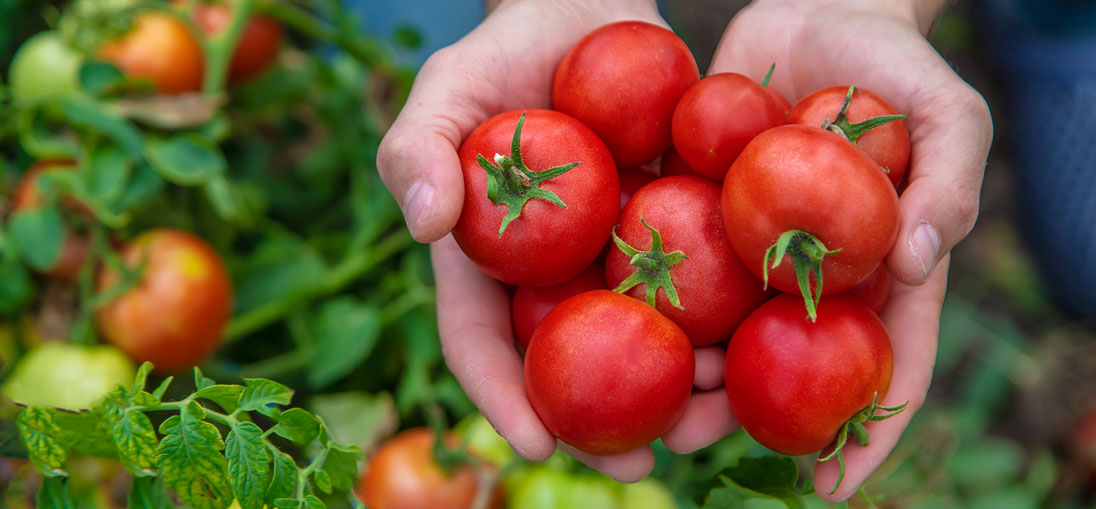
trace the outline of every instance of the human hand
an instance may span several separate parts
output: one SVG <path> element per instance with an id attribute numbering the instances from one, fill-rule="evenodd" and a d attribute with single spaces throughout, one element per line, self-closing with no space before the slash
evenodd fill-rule
<path id="1" fill-rule="evenodd" d="M 926 29 L 933 12 L 922 8 L 926 2 L 903 0 L 757 0 L 733 18 L 714 56 L 710 72 L 738 72 L 760 80 L 773 62 L 777 66 L 770 85 L 792 102 L 826 86 L 856 84 L 878 93 L 907 115 L 912 147 L 908 186 L 900 198 L 900 231 L 886 263 L 895 280 L 887 306 L 881 315 L 890 334 L 894 351 L 894 376 L 884 407 L 909 403 L 905 411 L 890 420 L 868 424 L 872 442 L 866 447 L 846 447 L 844 454 L 846 473 L 839 490 L 827 493 L 837 480 L 839 466 L 834 461 L 818 465 L 814 481 L 823 500 L 846 500 L 885 458 L 925 398 L 934 365 L 940 311 L 946 286 L 947 253 L 969 232 L 975 222 L 984 167 L 993 133 L 988 108 L 980 95 L 960 79 L 924 38 L 919 28 Z M 694 435 L 686 448 L 667 437 L 663 440 L 670 448 L 684 452 L 715 442 L 721 435 Z M 721 420 L 733 419 L 728 408 Z"/>

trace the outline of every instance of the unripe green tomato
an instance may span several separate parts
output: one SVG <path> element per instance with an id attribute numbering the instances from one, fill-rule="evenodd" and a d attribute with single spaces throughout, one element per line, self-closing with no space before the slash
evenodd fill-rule
<path id="1" fill-rule="evenodd" d="M 52 96 L 76 92 L 79 88 L 78 73 L 84 58 L 63 39 L 61 35 L 53 31 L 46 31 L 35 35 L 23 43 L 14 55 L 9 68 L 10 91 L 16 103 L 24 103 Z"/>
<path id="2" fill-rule="evenodd" d="M 90 408 L 98 404 L 112 391 L 120 385 L 131 383 L 136 371 L 131 360 L 119 350 L 111 346 L 103 345 L 88 346 L 61 342 L 45 342 L 28 352 L 15 367 L 11 375 L 0 390 L 1 394 L 27 406 L 38 407 L 56 407 L 74 410 Z"/>
<path id="3" fill-rule="evenodd" d="M 513 509 L 565 509 L 570 500 L 569 492 L 572 484 L 571 475 L 563 471 L 556 470 L 542 466 L 533 466 L 515 474 L 514 480 L 507 485 L 508 508 Z M 586 507 L 596 507 L 591 505 Z"/>
<path id="4" fill-rule="evenodd" d="M 621 507 L 632 509 L 675 509 L 677 505 L 671 492 L 662 482 L 654 478 L 648 478 L 636 483 L 623 485 L 621 489 Z"/>
<path id="5" fill-rule="evenodd" d="M 621 501 L 619 496 L 620 484 L 608 477 L 601 475 L 580 474 L 572 476 L 570 486 L 565 490 L 566 502 L 563 507 L 569 508 L 582 507 L 613 509 L 632 509 L 629 507 L 621 505 Z"/>
<path id="6" fill-rule="evenodd" d="M 478 413 L 474 413 L 464 418 L 454 427 L 454 431 L 461 440 L 466 443 L 471 453 L 477 457 L 490 463 L 500 468 L 508 464 L 516 455 L 506 440 L 498 434 L 484 416 Z"/>

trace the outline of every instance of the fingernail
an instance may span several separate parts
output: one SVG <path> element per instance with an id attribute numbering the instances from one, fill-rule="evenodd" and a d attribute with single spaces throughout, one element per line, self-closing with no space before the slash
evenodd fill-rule
<path id="1" fill-rule="evenodd" d="M 418 238 L 422 231 L 422 223 L 423 217 L 426 211 L 430 206 L 433 199 L 435 190 L 431 185 L 421 181 L 415 181 L 407 191 L 402 202 L 401 210 L 404 216 L 408 228 L 412 236 Z"/>
<path id="2" fill-rule="evenodd" d="M 922 223 L 917 229 L 913 235 L 911 241 L 911 250 L 922 271 L 922 281 L 927 281 L 939 259 L 941 248 L 941 240 L 939 234 L 935 228 L 928 223 Z"/>

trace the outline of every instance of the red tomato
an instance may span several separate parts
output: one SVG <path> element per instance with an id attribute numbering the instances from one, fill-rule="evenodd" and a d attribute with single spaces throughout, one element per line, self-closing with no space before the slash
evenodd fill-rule
<path id="1" fill-rule="evenodd" d="M 40 175 L 46 171 L 70 171 L 75 169 L 75 163 L 70 160 L 44 160 L 36 163 L 27 170 L 18 184 L 13 200 L 13 211 L 32 209 L 42 205 L 42 197 L 38 184 Z M 54 266 L 45 271 L 47 275 L 67 281 L 75 281 L 84 265 L 90 245 L 90 240 L 86 233 L 69 230 L 65 234 L 59 257 Z M 62 201 L 65 209 L 93 218 L 95 214 L 83 204 L 73 198 L 67 198 Z"/>
<path id="2" fill-rule="evenodd" d="M 579 450 L 600 455 L 624 452 L 647 444 L 665 433 L 683 413 L 692 389 L 695 367 L 693 350 L 684 332 L 652 307 L 634 299 L 606 290 L 594 290 L 568 299 L 549 312 L 535 332 L 526 355 L 524 369 L 527 395 L 538 416 L 553 435 Z"/>
<path id="3" fill-rule="evenodd" d="M 516 339 L 523 350 L 528 348 L 529 342 L 539 324 L 548 313 L 560 303 L 573 296 L 587 291 L 606 288 L 603 268 L 597 264 L 593 264 L 573 279 L 557 285 L 541 287 L 521 286 L 514 292 L 512 303 L 512 319 Z"/>
<path id="4" fill-rule="evenodd" d="M 892 281 L 892 277 L 889 271 L 884 264 L 880 264 L 878 268 L 865 279 L 847 292 L 854 296 L 878 314 L 881 313 L 888 299 Z"/>
<path id="5" fill-rule="evenodd" d="M 120 38 L 103 44 L 97 51 L 97 56 L 118 66 L 123 72 L 132 77 L 150 79 L 158 91 L 165 94 L 177 94 L 198 91 L 201 85 L 204 63 L 202 49 L 185 24 L 173 15 L 156 11 L 148 11 L 139 15 L 132 30 Z"/>
<path id="6" fill-rule="evenodd" d="M 764 277 L 767 252 L 785 232 L 796 232 L 787 252 L 788 256 L 812 257 L 803 250 L 818 250 L 808 235 L 821 242 L 827 250 L 841 250 L 826 254 L 820 263 L 823 295 L 836 293 L 852 288 L 875 270 L 894 244 L 899 228 L 898 200 L 895 190 L 877 164 L 841 137 L 819 128 L 796 125 L 785 125 L 768 130 L 755 138 L 745 149 L 728 172 L 723 188 L 722 203 L 723 219 L 734 249 L 756 275 Z M 816 295 L 816 291 L 801 292 L 791 260 L 783 260 L 777 268 L 768 270 L 768 282 L 780 291 Z"/>
<path id="7" fill-rule="evenodd" d="M 766 302 L 745 320 L 735 333 L 728 345 L 725 367 L 725 385 L 732 412 L 748 434 L 764 446 L 782 454 L 801 455 L 819 451 L 831 442 L 843 424 L 863 409 L 872 405 L 875 394 L 882 402 L 889 388 L 893 365 L 892 347 L 885 326 L 871 310 L 854 298 L 847 296 L 825 297 L 816 322 L 803 320 L 802 304 L 797 296 L 781 294 Z"/>
<path id="8" fill-rule="evenodd" d="M 277 55 L 282 39 L 282 26 L 275 19 L 262 15 L 254 15 L 248 20 L 238 40 L 232 55 L 228 73 L 229 78 L 234 81 L 244 81 L 260 74 L 272 64 Z M 196 24 L 208 35 L 217 35 L 228 26 L 232 17 L 232 7 L 226 4 L 215 4 L 198 2 L 194 14 Z"/>
<path id="9" fill-rule="evenodd" d="M 176 372 L 190 367 L 207 358 L 220 344 L 222 330 L 232 311 L 232 289 L 229 275 L 218 254 L 201 238 L 183 231 L 161 228 L 143 233 L 124 247 L 121 256 L 128 266 L 136 269 L 143 265 L 141 280 L 124 294 L 99 309 L 96 313 L 98 325 L 106 339 L 138 361 L 151 361 L 160 372 Z M 107 291 L 120 281 L 119 273 L 105 268 L 100 274 L 98 285 L 99 291 Z"/>
<path id="10" fill-rule="evenodd" d="M 735 73 L 720 73 L 703 78 L 684 94 L 674 110 L 672 125 L 673 144 L 676 151 L 689 166 L 704 177 L 718 181 L 722 179 L 743 149 L 755 136 L 768 129 L 785 123 L 784 111 L 774 99 L 769 90 L 743 75 Z"/>
<path id="11" fill-rule="evenodd" d="M 476 494 L 478 483 L 474 470 L 468 465 L 461 465 L 448 474 L 437 464 L 433 456 L 434 432 L 427 428 L 413 428 L 399 433 L 380 447 L 369 461 L 355 490 L 359 498 L 371 509 L 468 509 L 472 507 Z"/>
<path id="12" fill-rule="evenodd" d="M 666 150 L 671 144 L 671 120 L 675 105 L 688 88 L 698 81 L 699 75 L 697 65 L 687 46 L 671 31 L 659 26 L 639 21 L 623 21 L 600 27 L 579 41 L 564 57 L 555 74 L 553 85 L 553 108 L 572 116 L 588 126 L 604 140 L 616 161 L 622 167 L 637 166 L 652 160 Z"/>
<path id="13" fill-rule="evenodd" d="M 634 194 L 641 188 L 657 179 L 658 176 L 641 168 L 623 168 L 619 173 L 621 190 L 620 207 L 622 210 Z"/>
<path id="14" fill-rule="evenodd" d="M 847 119 L 853 128 L 844 129 L 857 146 L 878 164 L 887 169 L 887 175 L 896 188 L 901 182 L 907 171 L 911 151 L 909 135 L 904 120 L 896 120 L 859 133 L 854 124 L 878 117 L 899 114 L 898 110 L 880 96 L 868 90 L 857 87 L 847 111 Z M 787 119 L 789 123 L 821 127 L 825 120 L 836 121 L 850 86 L 834 86 L 817 91 L 803 98 L 789 111 Z"/>
<path id="15" fill-rule="evenodd" d="M 522 173 L 515 167 L 505 171 L 499 170 L 495 154 L 508 154 L 522 110 L 496 115 L 473 130 L 458 151 L 464 174 L 465 195 L 462 213 L 452 234 L 464 253 L 486 273 L 503 282 L 521 286 L 541 286 L 557 284 L 574 277 L 592 263 L 605 244 L 618 214 L 620 187 L 617 171 L 609 152 L 595 134 L 576 120 L 562 113 L 546 110 L 528 110 L 520 135 L 521 159 L 532 172 Z M 488 173 L 477 161 L 477 156 L 511 183 L 499 186 L 500 201 L 506 188 L 514 189 L 511 196 L 521 195 L 527 202 L 517 208 L 521 215 L 507 224 L 504 219 L 516 212 L 488 197 Z M 563 174 L 537 184 L 530 179 L 538 173 L 573 162 L 582 162 Z M 540 190 L 553 193 L 567 208 L 540 197 L 528 199 Z"/>
<path id="16" fill-rule="evenodd" d="M 660 175 L 663 177 L 676 176 L 690 176 L 703 178 L 703 176 L 693 170 L 680 156 L 672 146 L 662 156 L 660 163 L 661 169 Z"/>
<path id="17" fill-rule="evenodd" d="M 780 107 L 786 116 L 791 109 L 791 105 L 781 94 L 771 87 L 764 87 Z"/>
<path id="18" fill-rule="evenodd" d="M 652 256 L 681 250 L 686 258 L 668 267 L 666 261 L 654 270 L 661 275 L 667 273 L 680 300 L 681 308 L 675 307 L 666 289 L 657 290 L 655 301 L 656 308 L 685 332 L 694 346 L 706 346 L 726 340 L 742 320 L 761 304 L 767 296 L 762 283 L 745 266 L 731 247 L 720 214 L 720 185 L 697 177 L 663 177 L 640 190 L 622 212 L 616 233 L 626 244 L 640 251 L 652 251 L 652 232 L 641 224 L 641 219 L 659 232 L 663 248 Z M 631 263 L 632 257 L 614 246 L 606 262 L 606 279 L 609 287 L 615 287 L 641 269 Z M 656 284 L 641 283 L 625 293 L 642 301 Z"/>

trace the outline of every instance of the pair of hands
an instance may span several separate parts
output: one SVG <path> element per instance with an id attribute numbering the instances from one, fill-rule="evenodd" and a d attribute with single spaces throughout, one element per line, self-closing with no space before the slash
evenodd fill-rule
<path id="1" fill-rule="evenodd" d="M 815 90 L 837 84 L 855 84 L 877 92 L 908 116 L 912 147 L 909 183 L 901 198 L 900 235 L 885 263 L 896 280 L 882 318 L 890 333 L 894 351 L 894 379 L 883 407 L 909 403 L 906 411 L 887 421 L 868 423 L 871 445 L 845 449 L 846 476 L 836 493 L 818 492 L 827 501 L 845 500 L 887 456 L 926 396 L 931 381 L 950 249 L 970 231 L 976 219 L 984 165 L 992 137 L 990 114 L 982 97 L 955 74 L 923 37 L 938 0 L 756 0 L 733 18 L 717 48 L 709 73 L 738 71 L 759 81 L 774 61 L 777 67 L 771 85 L 793 102 Z M 477 407 L 518 453 L 532 461 L 548 459 L 558 445 L 532 409 L 524 389 L 522 360 L 515 349 L 509 315 L 509 294 L 502 285 L 477 269 L 448 234 L 460 216 L 464 190 L 457 150 L 466 134 L 492 115 L 516 108 L 550 108 L 552 78 L 559 61 L 574 43 L 598 26 L 621 20 L 641 20 L 666 26 L 653 0 L 507 0 L 461 41 L 437 52 L 423 65 L 403 110 L 381 144 L 377 163 L 381 176 L 402 209 L 411 234 L 420 242 L 433 242 L 432 259 L 436 275 L 440 337 L 447 364 Z M 696 389 L 681 420 L 662 438 L 667 448 L 684 454 L 704 447 L 738 429 L 722 387 L 723 349 L 717 346 L 696 349 Z M 636 481 L 648 475 L 655 461 L 649 446 L 614 456 L 592 456 L 560 443 L 560 447 L 587 464 L 622 482 Z M 831 462 L 818 465 L 813 478 L 817 486 L 834 486 L 839 466 Z"/>

